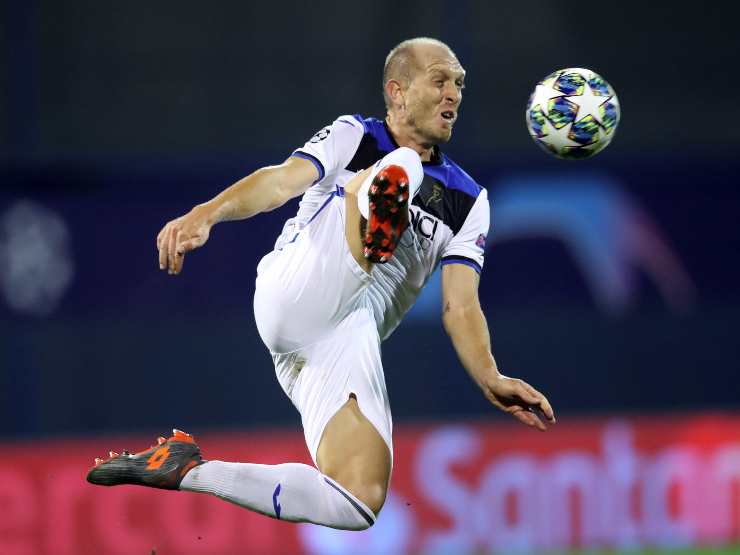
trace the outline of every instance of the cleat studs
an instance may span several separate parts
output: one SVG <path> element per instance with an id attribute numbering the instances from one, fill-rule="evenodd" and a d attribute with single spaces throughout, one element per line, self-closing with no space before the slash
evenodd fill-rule
<path id="1" fill-rule="evenodd" d="M 97 456 L 94 460 L 95 467 L 103 463 L 105 461 L 101 458 L 97 458 Z"/>
<path id="2" fill-rule="evenodd" d="M 161 436 L 157 438 L 157 444 L 160 445 L 164 444 L 167 440 L 163 437 Z"/>
<path id="3" fill-rule="evenodd" d="M 387 260 L 386 256 L 384 255 L 379 258 L 378 262 L 383 263 Z"/>
<path id="4" fill-rule="evenodd" d="M 115 458 L 119 456 L 119 453 L 113 451 L 109 451 L 109 458 Z"/>
<path id="5" fill-rule="evenodd" d="M 176 441 L 180 441 L 184 443 L 195 443 L 195 438 L 189 434 L 180 430 L 173 428 L 172 432 L 174 435 L 173 439 Z"/>
<path id="6" fill-rule="evenodd" d="M 124 449 L 125 450 L 122 450 L 121 454 L 124 456 L 130 456 L 130 452 L 129 451 Z"/>
<path id="7" fill-rule="evenodd" d="M 188 443 L 195 443 L 194 438 L 189 434 L 183 431 L 177 429 L 173 429 L 173 434 L 176 441 Z"/>

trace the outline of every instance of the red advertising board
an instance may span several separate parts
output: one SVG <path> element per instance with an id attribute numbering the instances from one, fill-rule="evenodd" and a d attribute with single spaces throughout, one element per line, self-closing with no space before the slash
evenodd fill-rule
<path id="1" fill-rule="evenodd" d="M 102 456 L 110 448 L 137 450 L 151 443 L 148 438 L 135 437 L 0 444 L 0 553 L 6 555 L 163 554 L 385 554 L 538 552 L 576 548 L 633 548 L 641 546 L 678 546 L 740 543 L 740 416 L 727 414 L 565 419 L 546 433 L 538 433 L 513 423 L 429 425 L 395 430 L 395 464 L 390 495 L 376 525 L 365 532 L 343 532 L 306 524 L 296 525 L 267 518 L 205 495 L 130 487 L 104 488 L 87 485 L 83 476 L 95 456 Z M 271 464 L 291 461 L 310 462 L 300 433 L 287 431 L 231 434 L 202 433 L 194 430 L 206 458 Z"/>

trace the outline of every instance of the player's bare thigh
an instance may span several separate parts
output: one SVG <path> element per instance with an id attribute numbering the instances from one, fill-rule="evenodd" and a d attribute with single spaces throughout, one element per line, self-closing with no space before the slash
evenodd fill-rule
<path id="1" fill-rule="evenodd" d="M 323 432 L 317 451 L 316 460 L 320 471 L 343 486 L 364 503 L 377 515 L 384 503 L 389 483 L 392 464 L 388 446 L 368 419 L 363 415 L 355 397 L 351 396 L 345 404 L 329 421 Z"/>

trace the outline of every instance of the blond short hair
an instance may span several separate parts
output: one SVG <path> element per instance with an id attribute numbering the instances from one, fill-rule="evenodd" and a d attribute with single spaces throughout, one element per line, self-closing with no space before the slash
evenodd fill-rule
<path id="1" fill-rule="evenodd" d="M 383 71 L 383 94 L 386 108 L 391 108 L 391 101 L 386 91 L 386 84 L 391 80 L 395 80 L 404 83 L 407 87 L 413 76 L 413 69 L 415 62 L 414 48 L 418 45 L 423 44 L 433 44 L 447 49 L 452 55 L 456 57 L 451 48 L 443 42 L 433 38 L 427 37 L 418 37 L 410 39 L 404 40 L 393 48 L 389 53 L 386 58 Z"/>

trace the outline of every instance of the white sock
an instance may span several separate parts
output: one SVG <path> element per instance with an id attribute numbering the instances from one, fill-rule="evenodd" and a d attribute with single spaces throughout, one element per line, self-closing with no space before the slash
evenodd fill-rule
<path id="1" fill-rule="evenodd" d="M 381 169 L 389 165 L 397 165 L 402 167 L 406 172 L 409 178 L 409 206 L 420 186 L 424 176 L 422 164 L 418 153 L 407 147 L 400 147 L 389 153 L 375 164 L 372 171 L 360 187 L 357 194 L 359 210 L 363 217 L 368 219 L 369 209 L 368 191 L 373 179 Z"/>
<path id="2" fill-rule="evenodd" d="M 189 471 L 180 484 L 180 490 L 208 493 L 251 510 L 271 517 L 293 522 L 308 522 L 345 530 L 364 530 L 373 525 L 376 517 L 368 507 L 341 486 L 312 467 L 304 464 L 292 463 L 270 465 L 209 461 Z"/>

